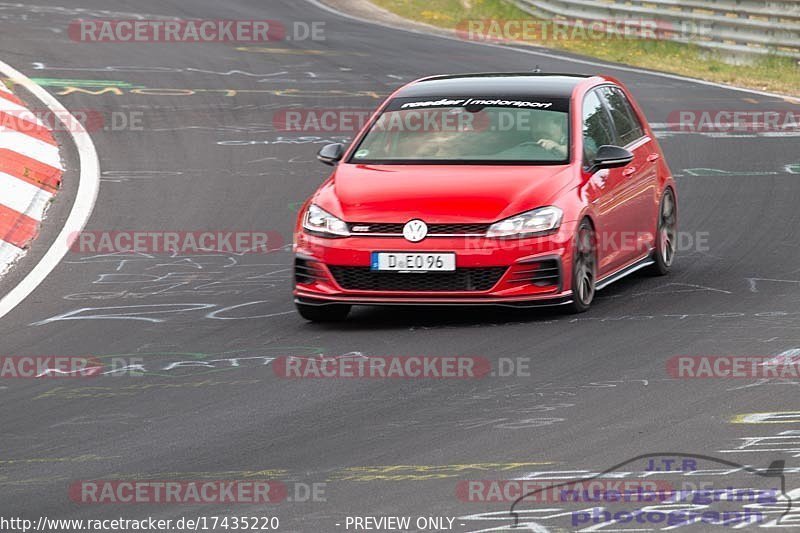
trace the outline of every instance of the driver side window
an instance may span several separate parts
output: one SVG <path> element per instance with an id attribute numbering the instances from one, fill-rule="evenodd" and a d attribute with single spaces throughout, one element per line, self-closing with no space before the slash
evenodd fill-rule
<path id="1" fill-rule="evenodd" d="M 591 167 L 599 147 L 605 145 L 614 145 L 614 130 L 607 112 L 594 90 L 586 95 L 583 104 L 582 126 L 583 134 L 584 158 L 584 168 Z"/>

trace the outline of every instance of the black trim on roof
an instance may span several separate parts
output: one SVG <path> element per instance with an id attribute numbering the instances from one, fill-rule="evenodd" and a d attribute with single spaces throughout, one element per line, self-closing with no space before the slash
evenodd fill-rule
<path id="1" fill-rule="evenodd" d="M 529 76 L 548 77 L 571 77 L 583 79 L 593 77 L 594 75 L 567 73 L 550 73 L 531 71 L 519 71 L 517 72 L 481 72 L 471 73 L 451 74 L 435 75 L 421 79 L 419 82 L 429 81 L 443 79 L 462 78 L 485 77 L 525 77 Z"/>
<path id="2" fill-rule="evenodd" d="M 480 73 L 432 76 L 412 83 L 398 91 L 397 97 L 424 97 L 471 96 L 535 97 L 569 98 L 578 83 L 593 76 L 589 75 L 543 73 L 535 72 L 494 72 L 492 73 Z"/>

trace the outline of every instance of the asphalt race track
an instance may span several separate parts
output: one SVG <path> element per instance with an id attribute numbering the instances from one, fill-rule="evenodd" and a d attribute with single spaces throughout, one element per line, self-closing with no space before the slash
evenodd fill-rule
<path id="1" fill-rule="evenodd" d="M 687 239 L 669 278 L 635 275 L 601 292 L 591 311 L 577 317 L 545 310 L 357 308 L 345 324 L 315 326 L 293 312 L 290 245 L 267 254 L 123 257 L 70 253 L 39 288 L 0 321 L 0 352 L 5 355 L 64 355 L 140 362 L 139 375 L 105 376 L 84 380 L 1 380 L 0 515 L 30 518 L 169 518 L 234 515 L 279 517 L 281 532 L 344 531 L 347 516 L 455 517 L 452 531 L 475 531 L 511 524 L 507 513 L 495 521 L 476 520 L 475 514 L 507 511 L 511 503 L 465 502 L 456 495 L 459 480 L 518 478 L 537 471 L 601 472 L 644 454 L 701 454 L 760 468 L 785 459 L 788 490 L 800 487 L 800 380 L 673 379 L 666 362 L 676 355 L 779 355 L 800 347 L 800 186 L 798 137 L 760 134 L 719 136 L 673 132 L 666 127 L 670 114 L 682 109 L 797 110 L 797 102 L 678 79 L 402 31 L 345 18 L 300 0 L 102 0 L 52 0 L 59 7 L 0 3 L 0 58 L 46 88 L 70 110 L 89 109 L 140 117 L 142 127 L 92 132 L 102 171 L 99 195 L 87 230 L 262 230 L 278 232 L 287 246 L 298 207 L 328 174 L 314 157 L 321 146 L 350 134 L 277 132 L 272 114 L 288 109 L 371 108 L 398 85 L 429 74 L 486 71 L 600 72 L 618 77 L 630 87 L 654 125 L 678 183 L 680 229 Z M 130 18 L 134 13 L 144 18 L 269 19 L 325 23 L 325 41 L 290 41 L 266 45 L 75 43 L 65 33 L 70 21 L 79 17 Z M 80 480 L 263 479 L 324 487 L 324 497 L 270 505 L 82 505 L 69 499 L 69 486 Z M 348 379 L 283 380 L 267 362 L 276 356 L 338 356 L 356 353 L 366 357 L 389 355 L 478 356 L 528 367 L 476 380 Z M 78 179 L 75 151 L 62 131 L 67 169 L 64 186 L 31 253 L 0 285 L 3 294 L 13 288 L 52 242 L 74 198 Z M 747 413 L 795 413 L 777 424 L 739 423 Z M 681 530 L 718 531 L 726 527 L 696 523 Z"/>

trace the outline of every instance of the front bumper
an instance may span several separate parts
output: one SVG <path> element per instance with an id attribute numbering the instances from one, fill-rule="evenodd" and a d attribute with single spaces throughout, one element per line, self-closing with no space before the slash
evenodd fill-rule
<path id="1" fill-rule="evenodd" d="M 421 242 L 411 243 L 402 238 L 357 236 L 337 239 L 322 238 L 302 232 L 297 234 L 295 244 L 295 298 L 298 303 L 309 305 L 327 305 L 341 303 L 360 305 L 498 305 L 520 307 L 561 305 L 571 302 L 570 273 L 572 233 L 567 229 L 571 224 L 564 223 L 558 231 L 548 235 L 522 239 L 491 239 L 483 237 L 429 237 Z M 456 254 L 456 273 L 387 273 L 370 271 L 371 253 L 380 251 L 395 252 L 452 252 Z"/>

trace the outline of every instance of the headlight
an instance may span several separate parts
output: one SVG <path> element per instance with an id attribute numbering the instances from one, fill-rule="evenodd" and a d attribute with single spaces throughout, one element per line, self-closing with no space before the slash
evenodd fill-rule
<path id="1" fill-rule="evenodd" d="M 322 234 L 322 236 L 332 236 L 345 237 L 350 235 L 348 228 L 346 223 L 315 205 L 311 204 L 304 215 L 303 224 L 303 228 L 313 233 Z"/>
<path id="2" fill-rule="evenodd" d="M 491 225 L 487 232 L 487 237 L 518 237 L 527 236 L 549 232 L 559 228 L 563 217 L 563 212 L 560 208 L 553 206 L 548 206 L 516 215 Z"/>

